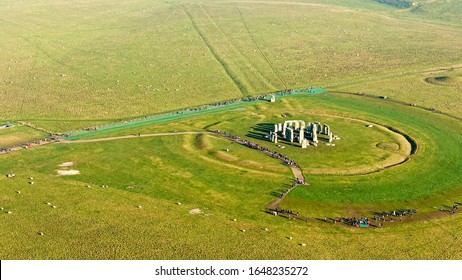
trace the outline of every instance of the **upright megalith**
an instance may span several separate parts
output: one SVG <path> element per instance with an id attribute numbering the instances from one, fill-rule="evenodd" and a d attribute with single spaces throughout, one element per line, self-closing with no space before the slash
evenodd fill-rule
<path id="1" fill-rule="evenodd" d="M 307 139 L 303 139 L 302 143 L 301 144 L 302 149 L 306 149 L 308 147 L 309 143 Z"/>
<path id="2" fill-rule="evenodd" d="M 312 140 L 314 143 L 318 143 L 317 130 L 313 130 Z M 316 125 L 315 126 L 316 128 Z"/>
<path id="3" fill-rule="evenodd" d="M 310 145 L 318 146 L 319 141 L 331 143 L 337 139 L 333 134 L 331 130 L 329 125 L 318 122 L 306 122 L 302 120 L 288 120 L 281 123 L 274 124 L 274 131 L 270 131 L 268 137 L 272 143 L 277 143 L 281 140 L 286 141 L 292 143 L 295 141 L 304 149 Z"/>
<path id="4" fill-rule="evenodd" d="M 293 130 L 290 126 L 288 129 L 287 127 L 287 138 L 286 136 L 287 141 L 291 142 L 291 144 L 294 140 L 294 128 Z"/>
<path id="5" fill-rule="evenodd" d="M 284 122 L 282 132 L 282 136 L 285 137 L 286 137 L 287 126 L 287 122 Z"/>
<path id="6" fill-rule="evenodd" d="M 274 132 L 270 132 L 270 138 L 271 142 L 276 143 L 278 142 L 278 137 L 277 133 Z"/>
<path id="7" fill-rule="evenodd" d="M 328 125 L 326 124 L 323 125 L 322 134 L 328 135 L 329 134 L 328 131 Z"/>
<path id="8" fill-rule="evenodd" d="M 294 121 L 296 122 L 293 122 L 293 125 L 295 130 L 299 130 L 300 128 L 300 123 L 298 121 Z"/>
<path id="9" fill-rule="evenodd" d="M 319 134 L 322 133 L 322 124 L 319 122 L 315 122 L 317 130 L 315 131 Z"/>
<path id="10" fill-rule="evenodd" d="M 317 130 L 317 124 L 315 123 L 313 123 L 311 127 L 311 132 L 310 130 L 311 134 L 311 136 L 312 138 L 314 134 L 315 134 Z"/>

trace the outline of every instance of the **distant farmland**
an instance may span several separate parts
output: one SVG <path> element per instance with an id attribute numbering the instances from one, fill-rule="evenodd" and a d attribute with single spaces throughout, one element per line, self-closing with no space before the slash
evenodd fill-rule
<path id="1" fill-rule="evenodd" d="M 26 9 L 32 2 L 26 1 L 6 3 L 0 10 L 2 21 L 0 32 L 0 64 L 3 70 L 0 86 L 0 97 L 3 102 L 0 120 L 37 120 L 42 125 L 57 131 L 76 128 L 72 123 L 79 119 L 81 126 L 92 124 L 91 119 L 107 120 L 145 115 L 223 100 L 272 92 L 287 88 L 302 88 L 315 85 L 328 85 L 387 74 L 421 70 L 462 63 L 462 30 L 453 26 L 453 21 L 441 25 L 430 11 L 420 19 L 428 22 L 403 19 L 407 16 L 414 18 L 416 13 L 399 14 L 372 1 L 352 1 L 348 4 L 343 1 L 322 1 L 323 4 L 311 3 L 239 1 L 181 2 L 181 4 L 157 1 L 61 1 L 45 0 Z M 68 121 L 55 124 L 49 120 Z"/>

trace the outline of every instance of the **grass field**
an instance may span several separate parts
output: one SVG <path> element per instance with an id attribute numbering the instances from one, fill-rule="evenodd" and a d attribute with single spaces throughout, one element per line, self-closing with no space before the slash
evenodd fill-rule
<path id="1" fill-rule="evenodd" d="M 432 107 L 444 112 L 458 117 L 462 117 L 462 70 L 453 70 L 451 71 L 431 71 L 419 74 L 408 75 L 375 81 L 356 83 L 336 87 L 336 89 L 354 92 L 362 92 L 378 96 L 387 96 L 394 99 L 411 103 L 430 108 Z"/>
<path id="2" fill-rule="evenodd" d="M 372 1 L 306 1 L 298 2 L 242 1 L 172 2 L 137 0 L 133 1 L 63 1 L 49 0 L 37 2 L 24 1 L 5 2 L 0 11 L 2 24 L 0 30 L 0 65 L 3 69 L 0 87 L 0 98 L 8 101 L 3 104 L 0 119 L 37 121 L 43 127 L 56 131 L 65 131 L 77 128 L 76 122 L 83 127 L 93 125 L 92 119 L 108 121 L 163 112 L 196 105 L 245 96 L 265 93 L 286 88 L 300 88 L 316 85 L 326 85 L 379 76 L 453 65 L 461 63 L 462 32 L 455 19 L 460 7 L 456 4 L 420 3 L 413 11 L 398 9 Z M 438 18 L 439 10 L 450 6 L 444 21 Z"/>
<path id="3" fill-rule="evenodd" d="M 289 169 L 275 160 L 224 139 L 206 135 L 179 135 L 139 138 L 90 143 L 56 144 L 9 154 L 3 157 L 0 172 L 15 172 L 15 179 L 0 177 L 2 207 L 13 214 L 1 214 L 2 258 L 37 258 L 130 259 L 134 258 L 239 259 L 270 258 L 285 259 L 457 259 L 461 257 L 458 247 L 461 241 L 457 232 L 462 218 L 431 208 L 462 202 L 459 166 L 461 123 L 448 117 L 416 108 L 368 98 L 327 93 L 313 96 L 305 95 L 284 98 L 275 103 L 258 103 L 245 107 L 180 121 L 97 135 L 101 137 L 143 133 L 223 128 L 254 141 L 260 141 L 245 136 L 255 123 L 269 119 L 288 111 L 298 112 L 302 116 L 305 109 L 307 116 L 319 114 L 359 118 L 389 125 L 409 133 L 418 143 L 418 153 L 401 166 L 369 175 L 306 175 L 311 187 L 299 187 L 284 200 L 282 206 L 298 211 L 311 218 L 310 222 L 292 221 L 263 213 L 267 205 L 294 180 Z M 408 219 L 401 223 L 387 223 L 384 228 L 362 230 L 341 225 L 332 225 L 315 219 L 327 217 L 371 214 L 372 212 L 415 207 L 421 209 L 412 222 Z M 345 155 L 325 149 L 323 157 L 333 163 L 345 161 Z M 73 176 L 56 176 L 58 169 L 77 169 L 82 174 Z M 286 151 L 290 156 L 305 153 L 308 158 L 318 152 L 314 149 Z M 305 161 L 303 168 L 316 168 L 317 161 Z M 58 167 L 64 162 L 74 162 L 73 167 Z M 201 209 L 201 214 L 189 214 L 193 209 Z M 342 149 L 343 137 L 334 148 Z M 357 150 L 359 144 L 344 149 Z M 27 184 L 31 175 L 35 184 Z M 269 141 L 260 143 L 274 147 Z M 58 206 L 54 210 L 46 202 Z M 358 167 L 364 158 L 358 158 Z M 322 109 L 312 110 L 312 105 Z M 349 138 L 346 130 L 342 136 Z M 354 135 L 359 127 L 350 132 Z M 36 232 L 45 232 L 39 237 Z"/>
<path id="4" fill-rule="evenodd" d="M 458 1 L 429 0 L 409 1 L 337 0 L 228 1 L 92 0 L 4 0 L 0 8 L 0 124 L 14 122 L 16 127 L 0 130 L 0 148 L 26 143 L 49 135 L 18 123 L 23 121 L 48 131 L 71 133 L 58 142 L 0 155 L 0 259 L 462 259 L 461 215 L 448 213 L 454 204 L 462 206 L 462 68 L 462 4 Z M 283 149 L 265 139 L 269 127 L 288 119 L 326 122 L 340 139 L 332 146 L 303 149 L 282 140 Z M 281 153 L 298 162 L 309 184 L 297 187 L 276 204 L 310 219 L 291 220 L 265 212 L 294 182 L 294 170 L 275 158 L 213 134 L 213 130 L 225 131 Z M 278 98 L 276 102 L 252 101 L 176 114 L 172 112 L 194 106 L 291 89 L 302 89 L 315 86 L 333 91 L 317 94 L 302 93 Z M 374 216 L 384 211 L 419 208 L 416 215 L 365 230 L 329 221 L 338 217 Z M 59 176 L 67 172 L 78 175 Z M 4 175 L 14 173 L 14 179 Z"/>
<path id="5" fill-rule="evenodd" d="M 23 144 L 37 139 L 44 138 L 48 136 L 46 133 L 33 129 L 29 127 L 18 124 L 14 124 L 14 126 L 10 128 L 0 129 L 0 148 L 4 148 L 12 146 L 19 144 Z"/>

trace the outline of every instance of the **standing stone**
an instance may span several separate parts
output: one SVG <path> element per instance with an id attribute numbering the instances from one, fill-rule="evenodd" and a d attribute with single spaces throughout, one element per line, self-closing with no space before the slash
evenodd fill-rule
<path id="1" fill-rule="evenodd" d="M 316 143 L 318 143 L 317 131 L 315 130 L 313 130 L 313 135 L 312 139 L 313 137 L 312 141 Z"/>
<path id="2" fill-rule="evenodd" d="M 328 125 L 324 125 L 324 130 L 326 131 L 324 131 L 326 135 L 327 135 L 331 134 L 330 127 Z"/>
<path id="3" fill-rule="evenodd" d="M 328 135 L 327 130 L 327 124 L 325 124 L 323 125 L 322 134 Z"/>
<path id="4" fill-rule="evenodd" d="M 270 99 L 270 102 L 273 103 L 276 101 L 275 95 L 272 95 Z"/>
<path id="5" fill-rule="evenodd" d="M 300 126 L 300 131 L 304 131 L 306 126 L 306 125 L 304 121 L 301 121 Z"/>
<path id="6" fill-rule="evenodd" d="M 294 124 L 294 128 L 295 130 L 299 130 L 300 126 L 299 127 L 300 123 L 297 121 L 295 121 Z"/>
<path id="7" fill-rule="evenodd" d="M 302 144 L 304 139 L 305 139 L 304 134 L 304 130 L 300 129 L 299 132 L 299 143 Z"/>
<path id="8" fill-rule="evenodd" d="M 329 134 L 329 143 L 332 143 L 333 139 L 333 135 L 331 131 Z"/>
<path id="9" fill-rule="evenodd" d="M 294 139 L 294 130 L 292 128 L 288 128 L 287 131 L 287 141 L 290 141 L 292 143 Z"/>
<path id="10" fill-rule="evenodd" d="M 271 142 L 276 143 L 277 143 L 278 136 L 277 133 L 275 133 L 271 132 L 270 135 Z"/>
<path id="11" fill-rule="evenodd" d="M 278 126 L 278 131 L 282 131 L 282 123 L 279 123 Z"/>
<path id="12" fill-rule="evenodd" d="M 302 149 L 306 149 L 308 147 L 309 143 L 307 139 L 303 139 L 302 144 Z"/>
<path id="13" fill-rule="evenodd" d="M 284 122 L 282 132 L 282 136 L 285 137 L 286 137 L 287 123 L 288 122 Z"/>
<path id="14" fill-rule="evenodd" d="M 274 124 L 274 132 L 277 133 L 278 131 L 278 125 L 276 124 Z"/>
<path id="15" fill-rule="evenodd" d="M 322 133 L 322 124 L 319 122 L 315 122 L 317 130 L 316 132 L 318 133 Z"/>

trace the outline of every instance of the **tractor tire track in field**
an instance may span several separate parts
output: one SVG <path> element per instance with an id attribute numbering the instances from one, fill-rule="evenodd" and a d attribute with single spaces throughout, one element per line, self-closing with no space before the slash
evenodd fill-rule
<path id="1" fill-rule="evenodd" d="M 240 80 L 225 61 L 221 59 L 219 55 L 213 46 L 208 40 L 206 37 L 197 25 L 192 16 L 186 8 L 182 4 L 182 8 L 188 17 L 193 27 L 198 34 L 199 36 L 215 59 L 222 67 L 225 71 L 228 76 L 238 88 L 243 96 L 245 96 L 249 95 L 249 92 L 247 88 Z"/>
<path id="2" fill-rule="evenodd" d="M 236 46 L 234 42 L 227 37 L 229 36 L 223 36 L 223 41 L 225 41 L 227 45 L 235 54 L 233 57 L 238 57 L 246 62 L 241 66 L 246 66 L 250 70 L 246 71 L 244 70 L 241 77 L 244 76 L 249 84 L 253 86 L 253 92 L 260 92 L 258 85 L 253 85 L 251 77 L 244 74 L 249 73 L 253 73 L 254 79 L 264 84 L 264 86 L 270 89 L 274 89 L 275 87 L 269 78 L 265 76 L 263 72 L 249 59 L 247 57 L 244 53 L 240 47 Z M 217 33 L 225 35 L 225 32 L 220 27 L 209 13 L 204 7 L 205 6 L 200 5 L 200 7 L 208 19 L 216 28 L 219 32 Z M 253 39 L 252 41 L 253 45 L 254 43 Z M 247 27 L 244 25 L 245 29 Z"/>
<path id="3" fill-rule="evenodd" d="M 272 64 L 269 60 L 256 41 L 254 37 L 250 31 L 242 13 L 238 6 L 236 7 L 240 16 L 241 20 L 243 23 L 251 39 L 257 48 L 259 52 L 264 59 L 270 67 L 276 76 L 279 80 L 284 86 L 285 90 L 286 89 L 288 88 L 286 82 L 284 81 L 279 73 Z"/>
<path id="4" fill-rule="evenodd" d="M 78 74 L 84 77 L 91 79 L 96 80 L 96 79 L 89 75 L 85 73 L 80 69 L 69 64 L 57 58 L 53 57 L 50 53 L 46 51 L 43 47 L 42 39 L 41 38 L 37 36 L 37 40 L 35 43 L 33 42 L 29 39 L 24 36 L 23 35 L 22 39 L 32 45 L 34 45 L 37 50 L 38 53 L 41 53 L 53 62 L 61 66 L 65 67 Z"/>

